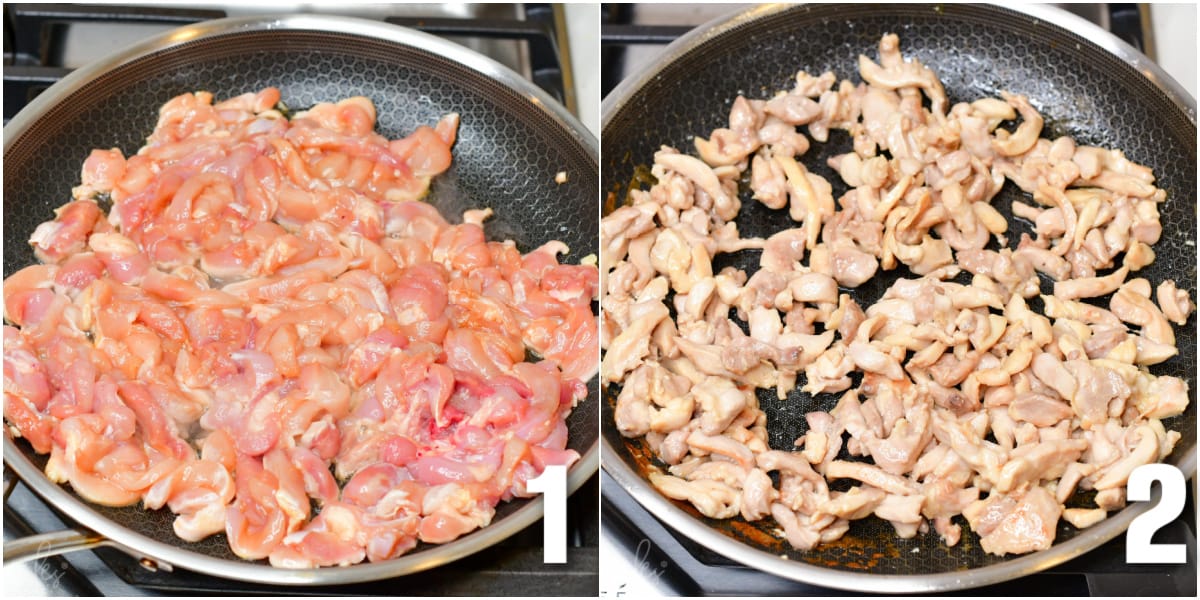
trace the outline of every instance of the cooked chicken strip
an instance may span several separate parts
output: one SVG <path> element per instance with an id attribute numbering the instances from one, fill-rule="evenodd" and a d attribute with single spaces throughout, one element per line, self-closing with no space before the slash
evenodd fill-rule
<path id="1" fill-rule="evenodd" d="M 1085 528 L 1125 504 L 1123 487 L 1133 467 L 1167 457 L 1181 436 L 1160 422 L 1188 409 L 1188 381 L 1149 373 L 1146 368 L 1177 356 L 1173 324 L 1186 325 L 1194 308 L 1187 290 L 1128 276 L 1156 260 L 1154 245 L 1163 233 L 1158 205 L 1167 199 L 1150 170 L 1115 150 L 1079 145 L 1069 137 L 1042 139 L 1045 122 L 1028 97 L 1007 94 L 948 107 L 945 92 L 932 70 L 901 55 L 897 36 L 884 36 L 876 62 L 860 56 L 861 83 L 798 72 L 795 87 L 761 100 L 737 95 L 726 126 L 693 138 L 697 159 L 664 146 L 655 156 L 653 186 L 629 191 L 630 202 L 602 220 L 603 382 L 622 382 L 615 415 L 622 434 L 645 437 L 671 475 L 654 477 L 668 496 L 692 502 L 703 514 L 756 520 L 774 517 L 791 546 L 806 550 L 845 534 L 850 521 L 873 514 L 890 521 L 899 537 L 912 537 L 932 526 L 948 546 L 958 543 L 963 531 L 952 519 L 963 513 L 990 554 L 1030 552 L 1053 544 L 1058 518 Z M 769 449 L 767 416 L 758 406 L 755 388 L 774 389 L 782 401 L 797 385 L 805 394 L 842 393 L 832 411 L 816 411 L 807 396 L 789 399 L 809 422 L 793 453 Z M 754 198 L 773 210 L 789 209 L 789 218 L 765 239 L 740 237 L 738 184 L 747 178 Z M 819 143 L 841 128 L 852 138 L 852 150 L 826 160 L 850 189 L 839 198 L 806 156 L 811 142 L 798 126 Z M 1012 203 L 1012 212 L 1034 228 L 1014 241 L 1007 215 L 991 203 L 1008 180 L 1027 196 Z M 878 295 L 873 276 L 903 266 L 917 277 L 897 280 L 870 306 L 854 301 Z M 1062 509 L 1077 489 L 1096 490 L 1097 509 Z M 830 491 L 828 481 L 842 477 L 860 481 L 848 492 Z M 1085 299 L 1113 294 L 1106 308 Z M 761 248 L 758 258 L 727 255 Z M 1020 118 L 1014 131 L 1000 130 L 1000 124 Z"/>
<path id="2" fill-rule="evenodd" d="M 770 514 L 770 506 L 777 499 L 779 494 L 774 488 L 770 478 L 764 471 L 757 469 L 750 469 L 743 486 L 741 505 L 741 514 L 748 521 L 758 520 Z"/>
<path id="3" fill-rule="evenodd" d="M 893 33 L 883 36 L 878 50 L 882 61 L 890 64 L 886 67 L 879 66 L 865 56 L 860 55 L 858 62 L 860 72 L 864 80 L 876 87 L 893 90 L 908 87 L 915 87 L 923 89 L 932 102 L 934 115 L 945 115 L 947 108 L 945 91 L 940 81 L 932 70 L 914 61 L 905 61 L 899 57 L 899 37 Z"/>
<path id="4" fill-rule="evenodd" d="M 725 221 L 731 220 L 735 217 L 740 206 L 736 196 L 732 196 L 728 193 L 712 168 L 700 160 L 693 157 L 675 152 L 659 151 L 655 156 L 655 163 L 680 174 L 691 180 L 710 197 L 713 202 L 714 211 Z"/>
<path id="5" fill-rule="evenodd" d="M 868 486 L 854 486 L 846 493 L 834 493 L 829 501 L 822 504 L 818 512 L 814 513 L 814 517 L 829 515 L 851 520 L 861 519 L 873 513 L 887 495 L 881 490 Z"/>
<path id="6" fill-rule="evenodd" d="M 1128 267 L 1123 267 L 1106 276 L 1082 278 L 1056 282 L 1054 286 L 1054 295 L 1060 299 L 1067 300 L 1096 297 L 1106 295 L 1118 289 L 1124 281 L 1129 271 Z"/>
<path id="7" fill-rule="evenodd" d="M 1101 470 L 1101 476 L 1094 484 L 1095 489 L 1104 490 L 1125 485 L 1131 472 L 1137 467 L 1157 460 L 1159 444 L 1158 436 L 1150 426 L 1144 425 L 1137 428 L 1134 434 L 1137 440 L 1137 444 L 1127 456 L 1110 466 Z"/>
<path id="8" fill-rule="evenodd" d="M 1180 325 L 1184 325 L 1195 307 L 1191 300 L 1187 291 L 1176 289 L 1174 280 L 1169 279 L 1162 282 L 1157 289 L 1157 301 L 1162 312 L 1168 319 Z"/>
<path id="9" fill-rule="evenodd" d="M 690 502 L 705 516 L 716 519 L 723 519 L 733 517 L 739 513 L 741 496 L 736 489 L 724 483 L 710 480 L 687 481 L 673 476 L 652 473 L 649 477 L 651 483 L 665 495 L 671 498 Z"/>
<path id="10" fill-rule="evenodd" d="M 901 477 L 887 473 L 878 468 L 865 463 L 859 463 L 835 460 L 828 464 L 824 475 L 829 479 L 852 478 L 894 494 L 907 495 L 915 493 L 916 489 L 912 483 Z"/>
<path id="11" fill-rule="evenodd" d="M 601 371 L 603 380 L 607 382 L 618 381 L 650 352 L 650 343 L 651 334 L 661 321 L 669 316 L 668 308 L 659 300 L 651 298 L 645 302 L 640 315 L 628 328 L 624 330 L 612 341 L 602 362 Z"/>
<path id="12" fill-rule="evenodd" d="M 1103 520 L 1107 517 L 1107 512 L 1102 508 L 1090 509 L 1070 508 L 1063 511 L 1062 518 L 1078 529 L 1084 529 L 1096 524 Z"/>

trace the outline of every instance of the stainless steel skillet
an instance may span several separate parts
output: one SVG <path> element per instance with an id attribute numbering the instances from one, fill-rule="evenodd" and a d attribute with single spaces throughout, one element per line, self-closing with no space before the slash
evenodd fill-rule
<path id="1" fill-rule="evenodd" d="M 597 142 L 574 117 L 535 86 L 493 61 L 440 38 L 383 23 L 330 16 L 298 15 L 273 18 L 222 19 L 173 30 L 71 74 L 41 95 L 4 128 L 4 276 L 35 262 L 26 240 L 38 223 L 53 217 L 52 209 L 70 198 L 70 188 L 78 183 L 80 166 L 92 148 L 121 147 L 127 155 L 137 151 L 155 124 L 158 108 L 169 98 L 187 91 L 206 90 L 221 98 L 276 85 L 289 106 L 298 108 L 355 95 L 368 96 L 377 105 L 380 132 L 395 137 L 452 111 L 462 115 L 453 167 L 434 182 L 429 200 L 451 219 L 467 208 L 489 206 L 497 213 L 486 229 L 492 238 L 515 240 L 524 252 L 557 238 L 571 247 L 573 261 L 597 251 Z M 179 567 L 226 578 L 285 585 L 329 585 L 383 579 L 432 568 L 488 547 L 535 522 L 543 513 L 542 498 L 501 504 L 491 526 L 444 545 L 423 545 L 399 558 L 381 563 L 312 570 L 285 570 L 236 558 L 221 534 L 191 545 L 173 536 L 170 512 L 96 506 L 83 501 L 67 487 L 51 483 L 42 472 L 45 459 L 5 432 L 4 462 L 36 493 L 86 529 L 26 544 L 25 550 L 58 552 L 93 545 L 113 545 L 164 568 Z M 570 446 L 583 456 L 567 475 L 572 492 L 598 469 L 597 384 L 592 381 L 589 396 L 568 419 Z M 569 181 L 561 186 L 553 181 L 558 171 L 568 171 Z"/>
<path id="2" fill-rule="evenodd" d="M 1172 277 L 1196 297 L 1196 102 L 1152 62 L 1106 32 L 1065 12 L 1041 6 L 854 4 L 749 7 L 698 28 L 668 47 L 659 60 L 622 83 L 605 99 L 602 109 L 602 184 L 611 195 L 605 211 L 623 200 L 639 166 L 648 165 L 661 144 L 690 150 L 693 137 L 726 125 L 729 103 L 739 94 L 760 98 L 790 87 L 797 70 L 834 72 L 841 78 L 857 79 L 857 54 L 875 55 L 883 33 L 898 33 L 905 56 L 915 56 L 940 74 L 952 102 L 997 95 L 1001 89 L 1027 95 L 1049 123 L 1043 136 L 1070 135 L 1083 143 L 1123 149 L 1132 160 L 1151 166 L 1170 196 L 1161 209 L 1165 234 L 1155 249 L 1159 260 L 1140 275 L 1156 282 Z M 602 462 L 606 471 L 652 514 L 699 544 L 750 567 L 811 584 L 854 591 L 903 593 L 959 590 L 1020 577 L 1065 562 L 1119 535 L 1150 506 L 1138 502 L 1083 532 L 1063 524 L 1054 547 L 1041 553 L 1003 559 L 984 553 L 968 530 L 959 546 L 948 549 L 932 534 L 909 541 L 896 539 L 889 524 L 873 519 L 855 522 L 845 539 L 811 552 L 796 552 L 771 531 L 775 524 L 707 520 L 685 505 L 665 499 L 646 481 L 645 472 L 654 466 L 644 445 L 621 437 L 612 419 L 617 386 L 605 389 L 602 405 Z M 1177 331 L 1180 355 L 1152 370 L 1188 379 L 1192 401 L 1186 413 L 1164 423 L 1184 436 L 1168 460 L 1192 477 L 1196 467 L 1196 326 L 1194 318 Z M 811 396 L 795 391 L 783 402 L 764 392 L 758 398 L 767 413 L 772 447 L 788 450 L 805 429 L 804 413 L 832 408 L 835 396 Z M 750 198 L 747 189 L 737 227 L 744 237 L 766 236 L 789 225 Z M 846 191 L 824 160 L 851 148 L 848 136 L 833 136 L 828 144 L 817 144 L 802 158 L 806 166 L 834 183 L 836 196 Z M 900 275 L 893 271 L 854 291 L 860 303 L 875 299 Z M 716 270 L 732 264 L 751 272 L 757 268 L 757 254 L 746 252 L 717 259 Z M 1020 191 L 1010 184 L 994 204 L 1006 214 Z"/>

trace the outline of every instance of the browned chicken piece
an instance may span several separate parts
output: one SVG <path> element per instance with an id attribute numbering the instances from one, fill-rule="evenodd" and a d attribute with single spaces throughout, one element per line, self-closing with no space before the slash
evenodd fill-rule
<path id="1" fill-rule="evenodd" d="M 854 370 L 855 365 L 854 360 L 845 354 L 845 346 L 840 343 L 831 347 L 819 356 L 805 368 L 805 378 L 807 382 L 803 388 L 805 392 L 812 394 L 827 392 L 834 393 L 843 391 L 849 388 L 853 383 L 848 374 Z"/>
<path id="2" fill-rule="evenodd" d="M 751 162 L 751 181 L 750 185 L 753 192 L 753 197 L 769 208 L 776 209 L 781 209 L 787 206 L 789 189 L 785 175 L 778 163 L 772 160 L 769 153 L 760 152 L 754 156 Z"/>
<path id="3" fill-rule="evenodd" d="M 1103 520 L 1107 517 L 1107 513 L 1104 509 L 1098 508 L 1093 509 L 1069 508 L 1063 511 L 1062 518 L 1073 526 L 1079 529 L 1084 529 L 1096 524 Z"/>
<path id="4" fill-rule="evenodd" d="M 699 159 L 668 149 L 664 149 L 655 154 L 655 163 L 668 170 L 673 171 L 691 180 L 699 190 L 703 192 L 711 200 L 714 212 L 723 222 L 732 220 L 737 214 L 740 204 L 736 196 L 727 190 L 715 171 L 708 165 Z"/>
<path id="5" fill-rule="evenodd" d="M 1043 488 L 1036 486 L 1023 493 L 1001 494 L 993 492 L 984 500 L 977 501 L 966 508 L 963 513 L 974 531 L 981 536 L 980 542 L 985 551 L 996 555 L 1019 554 L 1048 549 L 1056 537 L 1056 525 L 1062 513 L 1062 506 Z"/>
<path id="6" fill-rule="evenodd" d="M 612 341 L 602 362 L 601 368 L 602 378 L 607 382 L 620 381 L 624 374 L 636 367 L 641 360 L 649 354 L 651 334 L 661 321 L 669 316 L 668 308 L 658 299 L 652 298 L 630 309 L 632 315 L 636 309 L 637 314 L 629 328 L 624 330 Z"/>
<path id="7" fill-rule="evenodd" d="M 674 499 L 688 501 L 707 517 L 718 519 L 730 518 L 740 513 L 741 494 L 735 488 L 722 482 L 711 480 L 688 481 L 672 476 L 653 473 L 649 477 L 651 483 L 665 495 Z"/>
<path id="8" fill-rule="evenodd" d="M 905 495 L 893 493 L 886 495 L 882 502 L 874 509 L 875 516 L 892 523 L 896 530 L 899 537 L 906 538 L 914 537 L 923 521 L 921 514 L 922 506 L 924 502 L 924 496 L 919 494 Z"/>
<path id="9" fill-rule="evenodd" d="M 1103 296 L 1117 290 L 1122 284 L 1129 271 L 1128 267 L 1123 267 L 1106 276 L 1088 277 L 1056 282 L 1054 286 L 1054 293 L 1056 297 L 1065 300 Z"/>
<path id="10" fill-rule="evenodd" d="M 687 425 L 691 421 L 695 408 L 696 401 L 692 391 L 692 382 L 685 377 L 674 373 L 658 364 L 648 362 L 640 367 L 647 371 L 648 389 L 643 396 L 654 404 L 651 408 L 650 427 L 654 432 L 669 433 Z"/>
<path id="11" fill-rule="evenodd" d="M 850 520 L 862 519 L 872 514 L 888 495 L 881 490 L 868 486 L 855 486 L 846 492 L 836 492 L 832 494 L 830 500 L 822 504 L 818 512 L 814 513 L 815 517 L 830 515 Z"/>
<path id="12" fill-rule="evenodd" d="M 1102 366 L 1096 366 L 1086 360 L 1072 360 L 1064 363 L 1065 368 L 1070 372 L 1078 384 L 1075 394 L 1070 397 L 1073 410 L 1080 419 L 1082 428 L 1088 429 L 1095 424 L 1102 423 L 1112 416 L 1119 416 L 1132 392 L 1129 386 L 1119 373 Z"/>
<path id="13" fill-rule="evenodd" d="M 729 128 L 716 129 L 708 139 L 695 137 L 694 144 L 702 159 L 709 165 L 714 167 L 735 165 L 757 150 L 761 143 L 758 134 L 764 120 L 762 103 L 758 102 L 759 106 L 739 95 L 731 109 L 729 120 Z"/>
<path id="14" fill-rule="evenodd" d="M 1002 93 L 1003 98 L 1019 113 L 1023 121 L 1011 135 L 1003 135 L 997 131 L 996 140 L 993 145 L 999 153 L 1005 156 L 1016 156 L 1024 153 L 1031 149 L 1038 140 L 1044 123 L 1040 114 L 1030 105 L 1028 100 L 1025 96 Z"/>
<path id="15" fill-rule="evenodd" d="M 757 469 L 751 469 L 747 475 L 743 487 L 741 505 L 741 515 L 748 521 L 755 521 L 761 519 L 770 514 L 770 506 L 778 497 L 778 491 L 774 489 L 772 480 L 764 471 Z"/>
<path id="16" fill-rule="evenodd" d="M 1103 468 L 1097 473 L 1098 477 L 1093 485 L 1097 490 L 1105 490 L 1118 487 L 1123 487 L 1126 483 L 1131 472 L 1137 467 L 1157 460 L 1159 453 L 1159 438 L 1153 427 L 1149 425 L 1141 425 L 1128 435 L 1129 441 L 1136 444 L 1124 457 L 1107 467 Z"/>
<path id="17" fill-rule="evenodd" d="M 915 493 L 916 489 L 912 483 L 901 477 L 887 473 L 877 467 L 865 463 L 861 463 L 835 460 L 829 463 L 824 474 L 828 479 L 852 478 L 894 494 L 905 495 Z"/>
<path id="18" fill-rule="evenodd" d="M 824 539 L 823 530 L 838 522 L 835 516 L 828 515 L 818 518 L 798 513 L 780 503 L 771 504 L 771 514 L 782 527 L 788 543 L 798 550 L 810 550 Z M 841 534 L 846 530 L 843 526 Z M 837 539 L 840 535 L 831 539 Z"/>
<path id="19" fill-rule="evenodd" d="M 1088 444 L 1085 440 L 1071 438 L 1059 440 L 1043 441 L 1020 445 L 1009 453 L 1009 459 L 999 471 L 997 478 L 993 482 L 993 489 L 1002 492 L 1007 492 L 1031 484 L 1036 484 L 1041 480 L 1050 480 L 1059 478 L 1069 465 L 1078 460 Z"/>
<path id="20" fill-rule="evenodd" d="M 781 231 L 768 238 L 764 246 L 760 261 L 761 268 L 765 270 L 780 274 L 788 274 L 796 270 L 796 267 L 805 256 L 807 240 L 807 227 L 798 227 Z"/>
<path id="21" fill-rule="evenodd" d="M 1008 406 L 1007 411 L 1008 415 L 1016 421 L 1022 421 L 1032 423 L 1040 428 L 1053 425 L 1064 419 L 1070 418 L 1074 413 L 1071 405 L 1060 400 L 1034 392 L 1027 392 L 1017 396 Z"/>
<path id="22" fill-rule="evenodd" d="M 990 250 L 976 249 L 956 252 L 957 263 L 962 269 L 977 275 L 982 275 L 1002 285 L 1011 293 L 1015 293 L 1025 297 L 1031 297 L 1037 294 L 1039 290 L 1038 281 L 1033 271 L 1032 265 L 1023 261 L 1014 261 L 1012 250 L 998 252 Z"/>
<path id="23" fill-rule="evenodd" d="M 853 243 L 847 242 L 840 243 L 835 249 L 822 244 L 813 249 L 810 265 L 814 270 L 831 274 L 841 286 L 853 288 L 861 285 L 872 278 L 878 269 L 878 262 L 875 257 L 860 250 Z"/>
<path id="24" fill-rule="evenodd" d="M 859 55 L 859 69 L 863 79 L 875 87 L 892 90 L 910 87 L 921 88 L 933 103 L 932 107 L 935 114 L 944 115 L 948 107 L 944 89 L 940 81 L 932 70 L 916 61 L 905 61 L 900 55 L 898 35 L 888 34 L 883 37 L 879 46 L 879 51 L 882 67 L 863 55 Z"/>
<path id="25" fill-rule="evenodd" d="M 1174 346 L 1175 338 L 1173 329 L 1165 316 L 1151 300 L 1149 296 L 1149 283 L 1144 279 L 1135 279 L 1122 286 L 1113 296 L 1110 302 L 1110 311 L 1124 322 L 1143 327 L 1141 335 L 1154 342 Z"/>
<path id="26" fill-rule="evenodd" d="M 748 403 L 746 393 L 739 389 L 727 379 L 710 376 L 695 387 L 693 393 L 699 406 L 700 431 L 710 435 L 717 435 L 726 430 L 737 416 L 745 409 Z"/>
<path id="27" fill-rule="evenodd" d="M 1166 419 L 1183 413 L 1189 402 L 1187 395 L 1187 382 L 1181 379 L 1171 376 L 1160 376 L 1153 379 L 1145 391 L 1134 401 L 1139 413 L 1143 417 L 1153 419 Z"/>
<path id="28" fill-rule="evenodd" d="M 1184 325 L 1195 307 L 1191 300 L 1187 290 L 1180 290 L 1176 288 L 1174 280 L 1169 279 L 1162 282 L 1156 290 L 1156 296 L 1159 307 L 1164 316 L 1170 320 L 1180 325 Z"/>

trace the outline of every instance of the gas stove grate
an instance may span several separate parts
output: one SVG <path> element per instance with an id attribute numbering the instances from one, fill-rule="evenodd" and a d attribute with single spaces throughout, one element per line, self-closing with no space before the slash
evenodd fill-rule
<path id="1" fill-rule="evenodd" d="M 95 22 L 183 25 L 227 16 L 224 11 L 175 8 L 54 4 L 6 4 L 4 8 L 4 96 L 3 117 L 5 123 L 39 94 L 73 70 L 62 66 L 65 33 L 69 24 Z M 568 92 L 569 68 L 565 68 L 552 7 L 548 4 L 527 4 L 524 11 L 525 19 L 386 17 L 384 21 L 438 35 L 524 41 L 528 45 L 530 69 L 533 82 L 570 110 L 575 111 L 574 94 Z"/>

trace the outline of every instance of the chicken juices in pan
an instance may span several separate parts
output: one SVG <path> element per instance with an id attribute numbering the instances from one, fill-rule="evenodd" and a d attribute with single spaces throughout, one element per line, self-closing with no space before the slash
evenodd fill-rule
<path id="1" fill-rule="evenodd" d="M 1153 374 L 1146 368 L 1178 355 L 1172 323 L 1184 325 L 1194 307 L 1186 289 L 1138 277 L 1162 232 L 1157 206 L 1168 199 L 1149 168 L 1133 163 L 1118 150 L 1078 145 L 1071 138 L 1043 139 L 1043 120 L 1026 97 L 1007 94 L 951 105 L 934 71 L 902 56 L 897 35 L 880 41 L 878 61 L 859 56 L 860 83 L 800 72 L 792 89 L 765 100 L 736 97 L 726 126 L 694 140 L 695 156 L 664 145 L 654 156 L 652 187 L 630 190 L 629 201 L 602 219 L 602 383 L 621 386 L 614 413 L 617 427 L 626 437 L 644 437 L 660 462 L 649 480 L 665 496 L 689 502 L 707 518 L 774 519 L 793 548 L 809 549 L 844 536 L 850 521 L 877 515 L 907 539 L 931 528 L 951 547 L 964 535 L 952 518 L 962 514 L 989 554 L 1020 554 L 1051 547 L 1060 519 L 1084 529 L 1125 505 L 1125 484 L 1133 468 L 1168 457 L 1180 436 L 1161 423 L 1188 406 L 1187 381 Z M 755 390 L 773 388 L 782 399 L 798 385 L 803 392 L 841 394 L 835 409 L 807 412 L 807 431 L 789 452 L 768 447 L 768 424 Z M 746 176 L 753 200 L 783 211 L 794 224 L 764 239 L 738 235 L 739 183 Z M 852 135 L 853 151 L 828 161 L 850 190 L 836 199 L 831 184 L 796 160 L 836 128 Z M 1008 218 L 989 203 L 1008 180 L 1025 193 L 1025 202 L 1013 202 L 1013 217 L 1030 221 L 1035 235 L 1011 239 Z M 840 288 L 857 288 L 880 273 L 903 267 L 915 277 L 899 278 L 870 306 L 861 306 Z M 762 250 L 757 271 L 714 267 L 714 256 L 746 249 Z M 1080 490 L 1096 491 L 1089 505 L 1070 509 L 1064 504 Z"/>
<path id="2" fill-rule="evenodd" d="M 49 457 L 45 473 L 95 504 L 171 509 L 176 535 L 190 542 L 224 532 L 235 555 L 292 568 L 339 565 L 398 557 L 421 542 L 445 543 L 490 523 L 497 502 L 531 495 L 525 485 L 548 465 L 569 465 L 580 457 L 567 446 L 567 418 L 598 366 L 595 266 L 559 264 L 565 245 L 553 242 L 523 255 L 512 241 L 487 242 L 484 231 L 491 209 L 469 210 L 453 225 L 422 199 L 434 177 L 448 169 L 459 121 L 455 114 L 394 141 L 375 133 L 375 107 L 361 96 L 287 115 L 275 88 L 215 103 L 209 93 L 181 94 L 162 107 L 156 128 L 137 155 L 97 149 L 86 159 L 74 198 L 29 239 L 42 263 L 14 273 L 4 283 L 4 416 L 12 432 Z"/>

